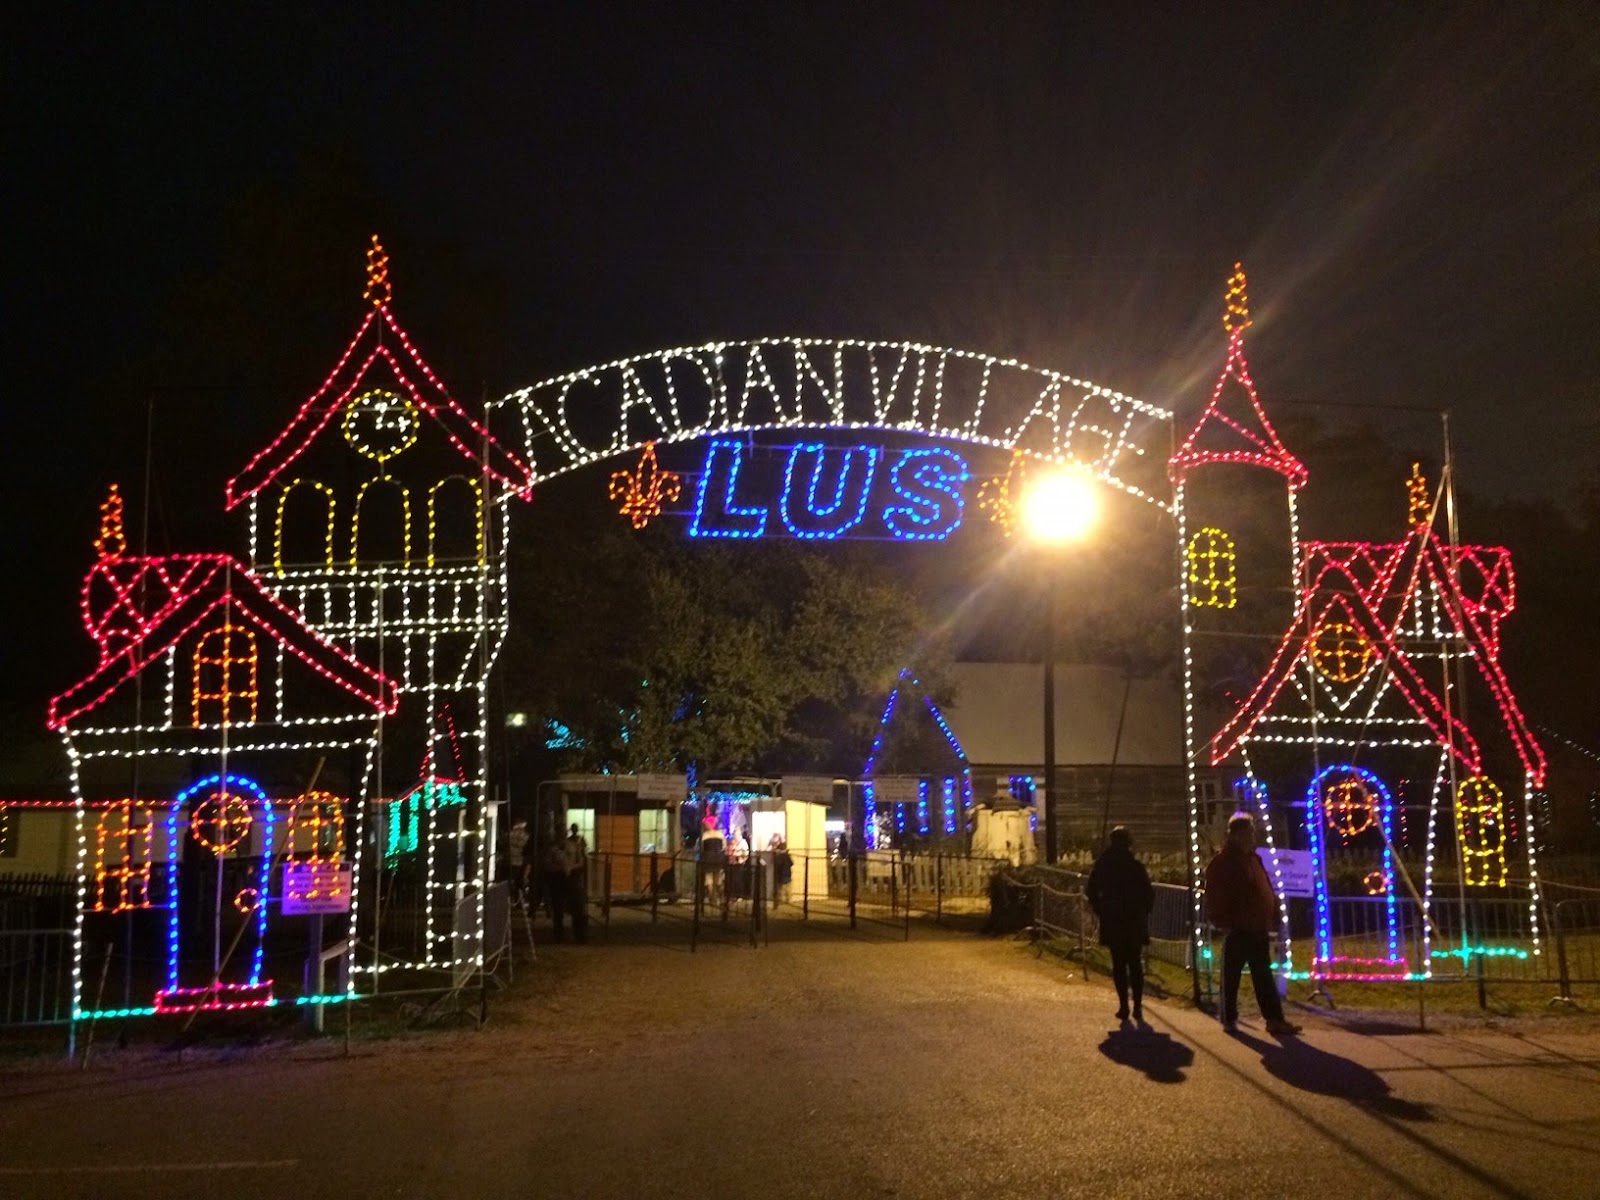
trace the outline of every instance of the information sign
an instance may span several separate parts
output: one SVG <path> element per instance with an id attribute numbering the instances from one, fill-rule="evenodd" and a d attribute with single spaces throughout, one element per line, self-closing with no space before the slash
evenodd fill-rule
<path id="1" fill-rule="evenodd" d="M 873 779 L 873 797 L 876 802 L 889 804 L 896 803 L 916 803 L 920 797 L 920 778 L 915 776 L 890 776 Z"/>
<path id="2" fill-rule="evenodd" d="M 832 803 L 834 790 L 832 777 L 816 775 L 786 775 L 781 777 L 782 795 L 785 800 L 807 802 L 827 805 Z"/>
<path id="3" fill-rule="evenodd" d="M 686 777 L 681 774 L 653 774 L 641 773 L 636 775 L 637 787 L 637 797 L 641 800 L 683 801 L 687 793 Z"/>
<path id="4" fill-rule="evenodd" d="M 1307 850 L 1273 849 L 1258 847 L 1257 852 L 1270 878 L 1281 884 L 1283 897 L 1308 898 L 1314 896 L 1313 863 L 1312 851 Z M 1274 855 L 1277 861 L 1277 870 L 1274 874 Z"/>
<path id="5" fill-rule="evenodd" d="M 348 913 L 351 903 L 351 868 L 348 863 L 338 861 L 286 863 L 283 870 L 282 912 L 286 915 L 308 915 Z"/>

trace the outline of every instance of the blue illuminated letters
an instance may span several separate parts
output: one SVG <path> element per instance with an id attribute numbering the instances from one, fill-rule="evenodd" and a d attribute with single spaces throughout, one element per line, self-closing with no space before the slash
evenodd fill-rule
<path id="1" fill-rule="evenodd" d="M 960 526 L 964 512 L 964 487 L 973 476 L 963 456 L 945 447 L 926 447 L 893 452 L 877 446 L 830 447 L 820 442 L 798 444 L 789 450 L 776 498 L 764 504 L 758 498 L 777 484 L 774 462 L 748 462 L 745 442 L 718 438 L 709 442 L 699 479 L 689 536 L 708 538 L 757 538 L 764 535 L 774 507 L 787 533 L 801 539 L 834 540 L 851 533 L 905 540 L 943 540 Z M 886 473 L 879 472 L 880 462 L 889 465 Z"/>
<path id="2" fill-rule="evenodd" d="M 971 477 L 966 461 L 953 451 L 941 447 L 906 451 L 891 469 L 891 480 L 897 497 L 902 503 L 889 505 L 883 512 L 884 524 L 895 537 L 906 540 L 943 540 L 961 524 L 964 508 L 963 486 Z"/>
<path id="3" fill-rule="evenodd" d="M 843 451 L 830 451 L 821 444 L 802 444 L 793 448 L 788 459 L 781 501 L 783 522 L 794 536 L 805 539 L 834 539 L 858 525 L 864 516 L 880 453 L 877 447 L 856 446 Z M 808 480 L 801 501 L 801 489 L 796 487 L 796 474 Z M 819 505 L 819 493 L 828 498 Z"/>
<path id="4" fill-rule="evenodd" d="M 743 443 L 734 440 L 718 439 L 709 443 L 701 474 L 694 515 L 689 528 L 690 537 L 756 538 L 764 534 L 768 513 L 765 507 L 742 507 L 735 503 L 734 494 L 743 460 Z"/>

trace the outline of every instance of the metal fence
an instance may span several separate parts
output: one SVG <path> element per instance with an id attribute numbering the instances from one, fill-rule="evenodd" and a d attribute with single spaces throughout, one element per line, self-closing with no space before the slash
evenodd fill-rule
<path id="1" fill-rule="evenodd" d="M 1274 960 L 1294 977 L 1315 984 L 1431 981 L 1477 983 L 1482 1003 L 1486 986 L 1497 984 L 1551 984 L 1558 992 L 1552 1001 L 1575 1002 L 1574 988 L 1600 988 L 1600 889 L 1545 882 L 1541 899 L 1435 896 L 1425 914 L 1414 901 L 1376 897 L 1336 897 L 1320 916 L 1309 901 L 1290 901 L 1288 938 L 1274 938 Z M 1219 962 L 1220 932 L 1208 928 L 1197 946 L 1193 894 L 1187 887 L 1155 883 L 1147 958 L 1190 972 L 1195 997 L 1205 1002 L 1214 996 L 1213 964 Z M 1086 875 L 1061 868 L 1040 866 L 1006 873 L 1008 886 L 1023 894 L 1033 931 L 1082 949 L 1098 940 L 1098 925 L 1082 894 Z"/>
<path id="2" fill-rule="evenodd" d="M 65 926 L 71 923 L 78 885 L 76 876 L 39 873 L 0 874 L 0 930 Z"/>
<path id="3" fill-rule="evenodd" d="M 13 929 L 0 932 L 0 1027 L 15 1027 L 68 1023 L 71 1016 L 71 986 L 74 939 L 71 929 Z"/>
<path id="4" fill-rule="evenodd" d="M 1557 999 L 1569 1004 L 1573 1003 L 1573 984 L 1600 982 L 1600 894 L 1587 897 L 1556 900 L 1550 907 L 1559 992 Z"/>
<path id="5" fill-rule="evenodd" d="M 854 930 L 884 929 L 908 939 L 915 917 L 931 918 L 937 923 L 980 923 L 992 909 L 994 877 L 1005 861 L 939 853 L 916 855 L 874 851 L 846 857 L 791 854 L 787 883 L 780 880 L 775 853 L 757 850 L 741 861 L 701 861 L 694 850 L 675 853 L 591 853 L 586 871 L 587 903 L 602 937 L 608 936 L 615 910 L 647 910 L 652 925 L 689 925 L 691 948 L 703 937 L 769 940 L 773 922 L 795 922 L 820 930 L 839 924 Z M 549 910 L 534 886 L 525 899 L 531 914 Z"/>

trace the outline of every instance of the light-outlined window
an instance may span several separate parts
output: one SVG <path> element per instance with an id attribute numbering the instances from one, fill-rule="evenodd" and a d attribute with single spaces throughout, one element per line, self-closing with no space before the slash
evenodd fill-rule
<path id="1" fill-rule="evenodd" d="M 259 693 L 257 643 L 254 631 L 231 625 L 231 614 L 225 613 L 223 623 L 202 635 L 196 644 L 193 659 L 191 722 L 196 726 L 250 723 L 257 719 Z"/>
<path id="2" fill-rule="evenodd" d="M 150 907 L 150 883 L 152 867 L 152 832 L 155 816 L 149 806 L 136 806 L 132 800 L 121 800 L 100 812 L 96 823 L 92 869 L 93 888 L 90 907 L 93 911 L 114 913 Z"/>
<path id="3" fill-rule="evenodd" d="M 411 560 L 411 500 L 409 488 L 388 476 L 380 476 L 365 482 L 357 492 L 352 518 L 350 556 L 351 566 L 381 563 L 397 563 L 409 567 Z"/>
<path id="4" fill-rule="evenodd" d="M 481 481 L 464 476 L 454 475 L 440 479 L 430 487 L 427 500 L 427 565 L 432 567 L 442 562 L 483 562 L 485 554 L 484 502 Z"/>
<path id="5" fill-rule="evenodd" d="M 334 566 L 334 534 L 336 514 L 336 502 L 333 489 L 318 480 L 298 479 L 287 485 L 279 495 L 274 532 L 274 566 L 280 574 L 286 566 L 319 562 L 328 570 Z"/>
<path id="6" fill-rule="evenodd" d="M 1474 775 L 1462 781 L 1457 789 L 1455 800 L 1455 823 L 1462 863 L 1463 881 L 1466 885 L 1504 888 L 1507 884 L 1508 874 L 1506 855 L 1508 833 L 1503 793 L 1493 781 L 1483 775 Z"/>
<path id="7" fill-rule="evenodd" d="M 1232 538 L 1220 529 L 1208 526 L 1196 531 L 1189 540 L 1185 555 L 1190 606 L 1229 609 L 1235 607 L 1237 599 L 1237 568 L 1235 546 Z"/>
<path id="8" fill-rule="evenodd" d="M 292 860 L 301 862 L 336 863 L 344 857 L 345 835 L 344 800 L 326 791 L 313 791 L 302 794 L 290 803 L 284 850 Z"/>

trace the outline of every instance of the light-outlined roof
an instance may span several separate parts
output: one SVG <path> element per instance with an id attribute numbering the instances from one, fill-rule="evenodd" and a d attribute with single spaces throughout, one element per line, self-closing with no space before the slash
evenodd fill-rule
<path id="1" fill-rule="evenodd" d="M 1406 652 L 1407 626 L 1419 619 L 1418 605 L 1436 606 L 1444 626 L 1460 644 L 1494 698 L 1501 726 L 1536 787 L 1542 784 L 1546 760 L 1519 707 L 1499 659 L 1499 620 L 1514 608 L 1514 583 L 1509 552 L 1502 547 L 1447 546 L 1429 525 L 1420 524 L 1397 543 L 1309 542 L 1302 545 L 1302 578 L 1308 581 L 1300 594 L 1294 619 L 1250 697 L 1210 740 L 1210 761 L 1219 764 L 1238 748 L 1272 710 L 1284 685 L 1315 651 L 1320 632 L 1334 626 L 1347 626 L 1369 648 L 1373 661 L 1442 745 L 1452 749 L 1468 770 L 1481 769 L 1481 748 L 1471 729 L 1444 702 L 1441 693 Z"/>
<path id="2" fill-rule="evenodd" d="M 1243 333 L 1250 323 L 1246 293 L 1246 280 L 1241 264 L 1236 263 L 1229 284 L 1223 324 L 1229 335 L 1227 359 L 1207 405 L 1179 449 L 1168 460 L 1168 477 L 1174 485 L 1181 486 L 1189 470 L 1197 466 L 1228 463 L 1260 466 L 1283 475 L 1294 490 L 1306 483 L 1308 469 L 1285 447 L 1263 409 L 1244 354 Z"/>
<path id="3" fill-rule="evenodd" d="M 225 616 L 232 627 L 258 630 L 276 641 L 286 652 L 378 713 L 391 714 L 399 701 L 395 683 L 310 628 L 298 614 L 271 595 L 246 565 L 225 554 L 104 558 L 92 568 L 84 588 L 85 625 L 101 646 L 101 661 L 93 672 L 50 702 L 47 727 L 57 731 L 94 708 L 187 635 L 215 617 Z"/>
<path id="4" fill-rule="evenodd" d="M 431 419 L 445 434 L 453 447 L 478 470 L 483 470 L 523 497 L 530 487 L 530 472 L 522 460 L 492 437 L 487 428 L 460 405 L 427 364 L 385 304 L 374 305 L 331 372 L 278 435 L 226 484 L 226 508 L 231 509 L 258 492 L 295 461 L 345 408 L 361 394 L 363 385 L 400 389 L 420 413 Z"/>
<path id="5" fill-rule="evenodd" d="M 1175 485 L 1181 485 L 1189 471 L 1200 465 L 1227 463 L 1256 465 L 1283 475 L 1293 489 L 1301 487 L 1309 476 L 1306 466 L 1285 447 L 1263 409 L 1244 354 L 1242 328 L 1231 334 L 1227 360 L 1207 405 L 1179 449 L 1168 460 L 1168 476 Z"/>

